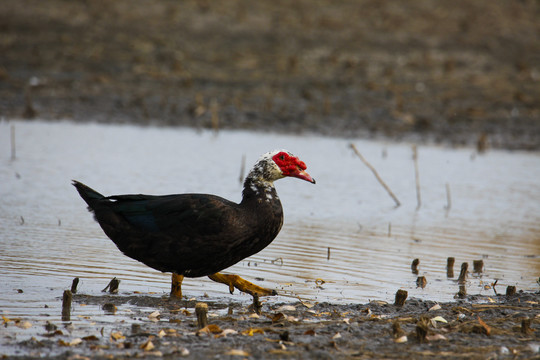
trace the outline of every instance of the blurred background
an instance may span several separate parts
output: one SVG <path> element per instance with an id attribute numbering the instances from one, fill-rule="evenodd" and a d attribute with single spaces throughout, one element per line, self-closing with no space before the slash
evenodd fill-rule
<path id="1" fill-rule="evenodd" d="M 311 133 L 352 137 L 393 139 L 499 148 L 537 150 L 540 146 L 540 1 L 461 1 L 446 2 L 422 0 L 405 2 L 357 1 L 167 1 L 119 0 L 113 1 L 19 0 L 2 2 L 0 13 L 0 113 L 1 118 L 51 119 L 161 125 L 180 125 L 198 128 L 270 130 L 288 134 Z"/>

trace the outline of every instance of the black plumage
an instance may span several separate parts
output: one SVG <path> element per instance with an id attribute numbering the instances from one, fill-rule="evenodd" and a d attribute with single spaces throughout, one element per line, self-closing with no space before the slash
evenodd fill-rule
<path id="1" fill-rule="evenodd" d="M 188 277 L 197 277 L 211 275 L 231 266 L 245 258 L 259 252 L 272 242 L 279 232 L 283 223 L 283 209 L 272 182 L 286 176 L 296 177 L 312 182 L 316 182 L 305 171 L 306 165 L 287 151 L 277 151 L 263 155 L 244 181 L 243 198 L 239 204 L 214 195 L 202 194 L 186 194 L 157 196 L 147 195 L 126 195 L 104 196 L 78 181 L 72 182 L 106 234 L 124 254 L 153 268 L 165 272 L 171 272 Z"/>

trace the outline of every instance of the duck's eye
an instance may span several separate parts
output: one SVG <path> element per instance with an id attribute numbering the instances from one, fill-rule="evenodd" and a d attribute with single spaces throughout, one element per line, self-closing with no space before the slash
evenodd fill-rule
<path id="1" fill-rule="evenodd" d="M 280 158 L 280 160 L 285 160 L 285 159 L 284 155 L 282 155 L 278 158 Z"/>

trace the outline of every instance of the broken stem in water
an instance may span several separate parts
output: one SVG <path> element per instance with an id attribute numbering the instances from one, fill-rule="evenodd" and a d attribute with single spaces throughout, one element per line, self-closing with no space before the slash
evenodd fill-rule
<path id="1" fill-rule="evenodd" d="M 447 205 L 446 204 L 445 209 L 448 213 L 450 211 L 451 207 L 451 200 L 450 187 L 449 183 L 446 183 L 445 185 L 446 189 Z"/>
<path id="2" fill-rule="evenodd" d="M 62 307 L 62 321 L 70 321 L 71 308 L 72 298 L 72 293 L 70 290 L 66 290 L 63 292 Z"/>
<path id="3" fill-rule="evenodd" d="M 15 130 L 15 126 L 13 123 L 10 128 L 11 132 L 11 159 L 12 161 L 16 159 L 16 145 Z"/>
<path id="4" fill-rule="evenodd" d="M 452 278 L 454 277 L 454 273 L 453 266 L 454 268 L 455 259 L 454 257 L 448 257 L 447 260 L 447 276 L 448 278 Z"/>
<path id="5" fill-rule="evenodd" d="M 197 325 L 200 330 L 208 325 L 207 315 L 208 311 L 208 306 L 206 303 L 200 302 L 196 304 L 195 309 L 196 314 L 197 318 Z"/>
<path id="6" fill-rule="evenodd" d="M 239 180 L 240 184 L 242 184 L 244 180 L 244 176 L 245 168 L 246 158 L 245 154 L 242 155 L 241 164 Z"/>
<path id="7" fill-rule="evenodd" d="M 210 103 L 211 123 L 214 133 L 216 136 L 219 132 L 219 105 L 217 99 L 213 98 Z"/>
<path id="8" fill-rule="evenodd" d="M 77 287 L 79 283 L 79 278 L 77 277 L 75 277 L 72 282 L 71 289 L 71 291 L 74 295 L 77 291 Z"/>
<path id="9" fill-rule="evenodd" d="M 376 170 L 360 153 L 357 149 L 355 145 L 351 143 L 350 146 L 363 163 L 371 170 L 379 182 L 385 189 L 395 202 L 396 203 L 396 207 L 398 207 L 402 204 L 400 202 L 390 189 L 382 179 L 379 175 Z"/>
<path id="10" fill-rule="evenodd" d="M 419 273 L 418 268 L 419 262 L 420 262 L 418 258 L 417 258 L 413 260 L 411 264 L 411 270 L 413 274 L 417 275 Z"/>
<path id="11" fill-rule="evenodd" d="M 421 204 L 420 183 L 419 178 L 418 157 L 417 148 L 416 144 L 412 146 L 414 164 L 415 170 L 415 178 L 416 188 L 417 202 L 417 206 L 416 210 L 418 211 L 420 209 L 421 205 Z"/>
<path id="12" fill-rule="evenodd" d="M 120 280 L 118 280 L 115 276 L 102 291 L 103 292 L 109 291 L 109 293 L 118 293 L 118 291 Z"/>

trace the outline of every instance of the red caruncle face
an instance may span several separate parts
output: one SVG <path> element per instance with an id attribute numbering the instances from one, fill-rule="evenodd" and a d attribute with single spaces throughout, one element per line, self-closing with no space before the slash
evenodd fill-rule
<path id="1" fill-rule="evenodd" d="M 304 171 L 307 167 L 303 161 L 296 157 L 292 156 L 288 153 L 283 150 L 272 157 L 273 160 L 278 166 L 281 170 L 284 176 L 289 176 L 292 174 L 297 173 L 299 170 Z"/>

